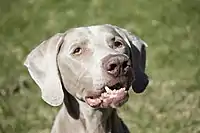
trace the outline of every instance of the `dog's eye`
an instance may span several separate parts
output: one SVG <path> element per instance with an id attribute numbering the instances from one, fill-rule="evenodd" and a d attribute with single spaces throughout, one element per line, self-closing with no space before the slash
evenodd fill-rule
<path id="1" fill-rule="evenodd" d="M 122 42 L 118 41 L 115 41 L 114 44 L 114 48 L 119 48 L 123 47 L 123 46 Z"/>
<path id="2" fill-rule="evenodd" d="M 112 38 L 113 44 L 112 48 L 116 49 L 117 48 L 122 48 L 124 45 L 122 41 L 119 37 L 116 36 Z"/>
<path id="3" fill-rule="evenodd" d="M 75 48 L 72 54 L 77 55 L 81 54 L 82 53 L 82 49 L 80 47 L 76 47 L 78 48 Z"/>

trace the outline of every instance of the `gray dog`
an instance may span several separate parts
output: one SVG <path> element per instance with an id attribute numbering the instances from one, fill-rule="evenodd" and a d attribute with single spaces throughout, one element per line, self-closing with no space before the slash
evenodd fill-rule
<path id="1" fill-rule="evenodd" d="M 137 93 L 143 92 L 148 84 L 148 78 L 144 71 L 145 71 L 145 63 L 146 57 L 145 48 L 146 44 L 140 39 L 124 29 L 112 25 L 104 24 L 106 25 L 101 25 L 86 27 L 74 28 L 69 30 L 64 33 L 58 33 L 49 39 L 44 41 L 29 54 L 25 62 L 25 66 L 27 67 L 30 74 L 33 79 L 41 89 L 43 100 L 54 107 L 63 104 L 55 120 L 51 133 L 129 133 L 128 129 L 116 113 L 116 108 L 124 104 L 128 99 L 128 91 L 130 87 Z"/>

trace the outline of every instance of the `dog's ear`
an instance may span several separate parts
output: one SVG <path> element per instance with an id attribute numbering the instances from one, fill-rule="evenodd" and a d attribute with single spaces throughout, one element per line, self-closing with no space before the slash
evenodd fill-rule
<path id="1" fill-rule="evenodd" d="M 40 88 L 41 90 L 42 95 L 42 99 L 49 104 L 53 106 L 59 106 L 63 101 L 64 96 L 58 70 L 57 65 L 57 55 L 60 47 L 64 40 L 64 34 L 58 33 L 49 39 L 44 41 L 38 46 L 35 49 L 30 52 L 25 61 L 24 64 L 27 67 L 30 74 L 33 79 Z"/>
<path id="2" fill-rule="evenodd" d="M 138 37 L 134 35 L 126 30 L 118 27 L 117 26 L 113 26 L 115 27 L 115 31 L 124 39 L 129 46 L 131 51 L 130 55 L 131 57 L 132 62 L 134 71 L 135 73 L 135 80 L 132 84 L 132 89 L 135 91 L 133 92 L 139 93 L 143 92 L 147 86 L 149 82 L 148 77 L 145 72 L 146 64 L 146 50 L 147 44 L 142 40 Z"/>

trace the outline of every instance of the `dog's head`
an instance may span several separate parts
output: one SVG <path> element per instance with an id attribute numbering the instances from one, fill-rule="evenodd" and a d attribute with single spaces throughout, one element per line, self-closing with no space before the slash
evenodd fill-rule
<path id="1" fill-rule="evenodd" d="M 145 71 L 145 64 L 146 58 L 145 48 L 146 44 L 141 40 L 124 29 L 110 25 L 99 25 L 95 26 L 74 28 L 64 33 L 60 33 L 43 42 L 29 54 L 25 62 L 31 76 L 41 89 L 42 93 L 42 98 L 48 103 L 53 106 L 59 106 L 63 101 L 64 95 L 63 88 L 77 99 L 85 102 L 90 106 L 99 108 L 112 107 L 118 107 L 128 100 L 128 89 L 132 86 L 133 90 L 138 93 L 143 92 L 148 84 L 148 78 L 144 71 Z"/>

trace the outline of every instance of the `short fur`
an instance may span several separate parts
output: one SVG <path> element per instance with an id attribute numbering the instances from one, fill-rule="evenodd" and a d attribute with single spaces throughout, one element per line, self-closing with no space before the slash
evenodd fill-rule
<path id="1" fill-rule="evenodd" d="M 124 77 L 123 81 L 127 90 L 132 86 L 133 90 L 138 93 L 143 92 L 148 84 L 148 78 L 145 73 L 146 55 L 145 47 L 147 46 L 146 43 L 134 35 L 124 29 L 111 25 L 106 24 L 104 25 L 99 25 L 86 27 L 74 28 L 69 30 L 64 33 L 58 33 L 42 43 L 33 50 L 28 56 L 25 62 L 25 64 L 31 76 L 40 88 L 42 93 L 42 99 L 52 106 L 58 106 L 62 104 L 62 106 L 55 120 L 51 133 L 129 133 L 128 129 L 119 117 L 116 109 L 119 105 L 103 108 L 99 107 L 97 108 L 89 106 L 86 101 L 85 97 L 94 93 L 97 93 L 102 87 L 115 81 L 116 79 L 108 75 L 102 67 L 103 59 L 111 55 L 118 56 L 125 56 L 131 63 L 131 75 Z M 118 49 L 113 49 L 108 45 L 112 44 L 112 37 L 116 37 L 120 38 L 123 44 L 123 47 Z M 82 55 L 73 55 L 73 47 L 78 46 L 83 47 L 84 50 Z"/>

